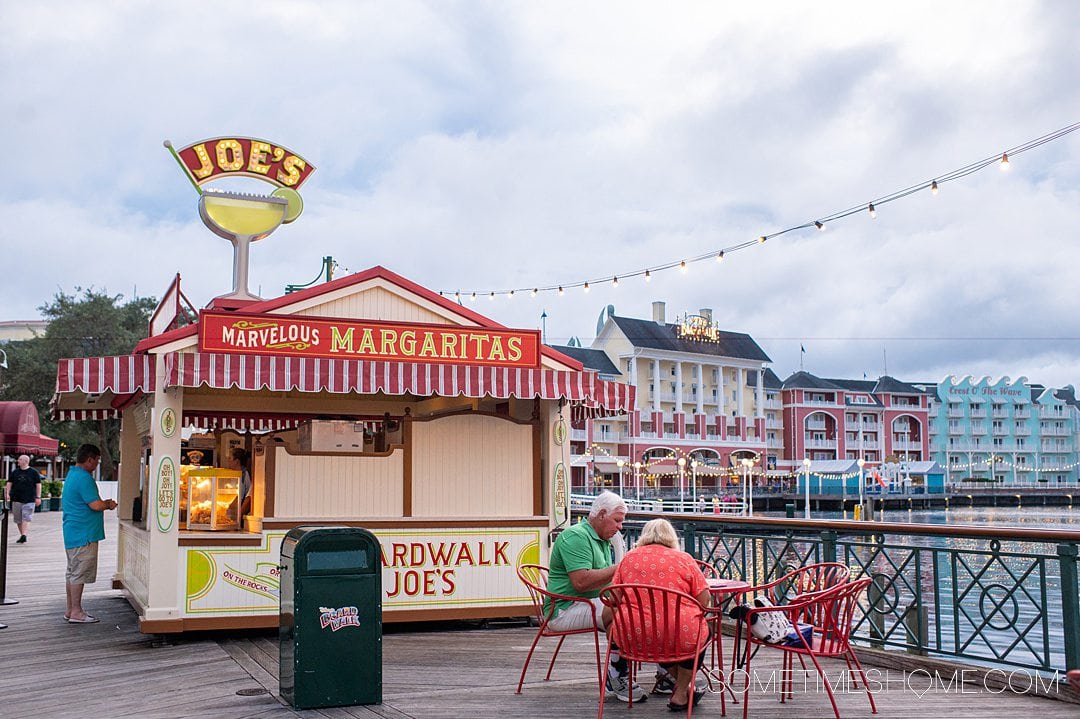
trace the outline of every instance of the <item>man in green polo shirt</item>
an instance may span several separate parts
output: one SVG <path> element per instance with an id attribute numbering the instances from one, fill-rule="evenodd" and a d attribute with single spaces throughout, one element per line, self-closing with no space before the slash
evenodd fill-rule
<path id="1" fill-rule="evenodd" d="M 622 498 L 606 490 L 594 499 L 588 518 L 560 533 L 550 551 L 548 590 L 555 593 L 590 599 L 591 605 L 564 600 L 556 601 L 556 612 L 548 626 L 552 629 L 559 631 L 596 626 L 605 631 L 611 620 L 610 615 L 604 616 L 604 607 L 599 598 L 600 591 L 610 583 L 615 570 L 612 552 L 620 559 L 626 548 L 620 533 L 626 514 L 626 505 Z M 631 693 L 635 702 L 644 701 L 648 696 L 637 684 L 628 682 L 628 662 L 620 657 L 613 643 L 607 682 L 608 691 L 624 701 L 629 701 Z"/>

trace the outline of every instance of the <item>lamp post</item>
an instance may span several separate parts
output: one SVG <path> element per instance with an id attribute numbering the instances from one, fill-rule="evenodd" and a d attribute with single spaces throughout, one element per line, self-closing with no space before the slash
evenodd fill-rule
<path id="1" fill-rule="evenodd" d="M 641 479 L 640 475 L 641 463 L 636 460 L 633 465 L 634 471 L 635 497 L 636 500 L 640 500 L 641 496 Z"/>
<path id="2" fill-rule="evenodd" d="M 810 486 L 809 482 L 810 476 L 809 472 L 812 461 L 807 457 L 803 459 L 804 477 L 804 490 L 805 494 L 804 519 L 810 519 Z"/>
<path id="3" fill-rule="evenodd" d="M 686 459 L 683 457 L 679 457 L 677 461 L 679 476 L 679 489 L 680 511 L 684 510 L 682 506 L 685 496 L 684 477 L 685 473 Z"/>
<path id="4" fill-rule="evenodd" d="M 859 457 L 857 463 L 859 470 L 859 500 L 860 512 L 863 512 L 864 500 L 864 492 L 865 474 L 864 476 L 865 460 L 863 457 Z"/>
<path id="5" fill-rule="evenodd" d="M 623 473 L 625 464 L 625 460 L 621 458 L 617 460 L 617 464 L 619 472 L 619 496 L 622 497 L 624 492 L 624 484 L 623 479 L 624 475 Z"/>
<path id="6" fill-rule="evenodd" d="M 691 459 L 690 466 L 691 466 L 692 482 L 692 502 L 696 510 L 697 502 L 697 487 L 696 470 L 698 463 L 696 459 Z"/>

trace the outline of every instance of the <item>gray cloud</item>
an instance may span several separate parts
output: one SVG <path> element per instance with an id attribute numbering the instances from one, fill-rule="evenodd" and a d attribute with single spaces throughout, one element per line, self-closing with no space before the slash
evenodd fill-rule
<path id="1" fill-rule="evenodd" d="M 1077 5 L 1070 2 L 1015 2 L 956 8 L 928 2 L 883 8 L 854 3 L 730 8 L 702 2 L 660 12 L 654 4 L 394 3 L 312 2 L 190 3 L 181 9 L 146 5 L 97 7 L 58 0 L 0 9 L 8 40 L 0 51 L 0 90 L 12 109 L 0 118 L 7 151 L 0 186 L 0 254 L 8 271 L 0 288 L 0 319 L 29 318 L 59 288 L 93 285 L 118 292 L 160 293 L 178 270 L 191 299 L 201 304 L 231 288 L 230 247 L 198 224 L 193 193 L 161 145 L 232 133 L 270 138 L 306 155 L 319 168 L 305 188 L 306 215 L 252 248 L 252 282 L 267 297 L 314 276 L 325 254 L 354 271 L 379 263 L 433 289 L 502 290 L 608 278 L 725 247 L 870 200 L 1080 119 L 1080 98 L 1075 91 Z M 723 326 L 758 336 L 781 376 L 798 367 L 803 343 L 807 369 L 826 376 L 874 376 L 884 368 L 905 379 L 934 380 L 947 373 L 1021 376 L 1056 385 L 1075 381 L 1078 336 L 1071 270 L 1080 259 L 1074 237 L 1080 214 L 1080 137 L 1072 136 L 1016 157 L 1008 175 L 993 169 L 881 207 L 876 222 L 861 213 L 816 232 L 804 231 L 678 271 L 568 292 L 466 304 L 508 325 L 537 328 L 546 310 L 549 341 L 591 340 L 598 312 L 610 302 L 621 315 L 649 316 L 651 300 L 666 300 L 669 316 L 710 306 Z"/>

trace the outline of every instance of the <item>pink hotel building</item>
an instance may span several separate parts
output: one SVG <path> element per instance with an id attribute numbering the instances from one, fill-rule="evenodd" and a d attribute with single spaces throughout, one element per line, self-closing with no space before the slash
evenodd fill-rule
<path id="1" fill-rule="evenodd" d="M 622 490 L 625 496 L 718 494 L 744 480 L 746 472 L 754 473 L 756 484 L 774 483 L 803 470 L 804 457 L 817 462 L 864 459 L 868 472 L 888 457 L 920 462 L 929 458 L 927 397 L 922 390 L 886 376 L 874 381 L 828 380 L 800 371 L 782 382 L 768 367 L 770 359 L 749 335 L 717 329 L 708 308 L 667 323 L 664 302 L 654 302 L 652 320 L 619 317 L 610 306 L 602 317 L 592 347 L 555 347 L 606 377 L 636 386 L 637 406 L 631 415 L 605 419 L 591 419 L 572 426 L 568 459 L 573 491 L 591 491 L 599 485 Z M 834 471 L 839 464 L 831 462 L 811 471 Z"/>

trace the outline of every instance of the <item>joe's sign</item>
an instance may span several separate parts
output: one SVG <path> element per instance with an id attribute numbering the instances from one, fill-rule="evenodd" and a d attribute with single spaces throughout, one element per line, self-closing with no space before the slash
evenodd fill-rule
<path id="1" fill-rule="evenodd" d="M 375 321 L 202 311 L 199 322 L 199 351 L 224 353 L 265 354 L 311 357 L 534 368 L 540 367 L 540 331 L 383 322 Z"/>
<path id="2" fill-rule="evenodd" d="M 297 190 L 316 169 L 302 157 L 286 148 L 264 140 L 242 137 L 221 137 L 198 142 L 176 151 L 183 168 L 193 182 L 198 185 L 229 176 L 244 176 L 262 180 L 277 186 Z"/>

